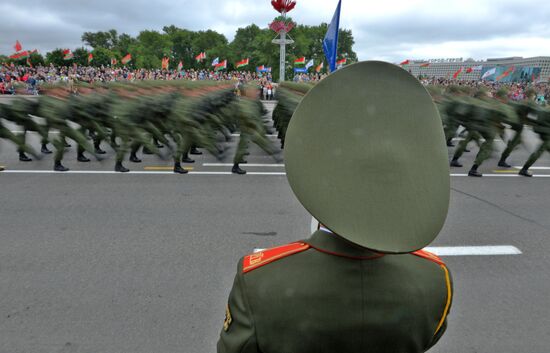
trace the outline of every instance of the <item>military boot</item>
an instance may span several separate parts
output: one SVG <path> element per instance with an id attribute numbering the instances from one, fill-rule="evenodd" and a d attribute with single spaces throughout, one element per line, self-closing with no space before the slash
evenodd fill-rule
<path id="1" fill-rule="evenodd" d="M 125 172 L 129 172 L 130 170 L 122 165 L 122 162 L 116 162 L 115 167 L 115 172 L 120 172 L 124 173 Z"/>
<path id="2" fill-rule="evenodd" d="M 482 177 L 482 172 L 481 174 L 478 170 L 477 172 L 478 166 L 479 165 L 474 164 L 468 173 L 468 176 L 475 177 Z"/>
<path id="3" fill-rule="evenodd" d="M 150 151 L 147 147 L 143 147 L 142 152 L 144 154 L 152 155 L 154 153 Z"/>
<path id="4" fill-rule="evenodd" d="M 458 161 L 458 159 L 453 158 L 451 162 L 450 161 L 450 166 L 453 167 L 460 167 L 464 166 Z"/>
<path id="5" fill-rule="evenodd" d="M 508 163 L 507 164 L 505 160 L 501 159 L 498 163 L 499 168 L 500 167 L 509 168 L 512 166 L 510 165 Z"/>
<path id="6" fill-rule="evenodd" d="M 182 158 L 182 162 L 187 163 L 193 163 L 196 161 L 192 159 L 186 154 L 184 154 Z"/>
<path id="7" fill-rule="evenodd" d="M 140 163 L 143 161 L 137 157 L 135 153 L 131 153 L 130 157 L 129 158 L 130 161 L 134 163 Z"/>
<path id="8" fill-rule="evenodd" d="M 55 161 L 54 167 L 54 171 L 63 172 L 69 171 L 69 169 L 62 165 L 60 161 L 56 162 Z"/>
<path id="9" fill-rule="evenodd" d="M 180 162 L 175 162 L 174 165 L 174 173 L 183 174 L 189 173 L 188 172 L 188 171 L 182 168 Z"/>
<path id="10" fill-rule="evenodd" d="M 107 152 L 103 150 L 102 150 L 100 146 L 100 143 L 94 143 L 95 153 L 98 154 L 104 154 Z"/>
<path id="11" fill-rule="evenodd" d="M 241 175 L 246 174 L 246 171 L 240 168 L 238 163 L 235 163 L 232 168 L 232 173 L 236 174 L 240 174 Z"/>
<path id="12" fill-rule="evenodd" d="M 19 155 L 19 160 L 24 162 L 28 162 L 33 160 L 27 156 L 24 152 L 20 152 Z"/>
<path id="13" fill-rule="evenodd" d="M 51 154 L 52 152 L 53 151 L 49 150 L 46 144 L 42 144 L 41 148 L 41 152 L 45 154 Z"/>
<path id="14" fill-rule="evenodd" d="M 79 153 L 77 157 L 77 161 L 82 162 L 90 162 L 90 159 L 86 157 L 83 153 Z"/>
<path id="15" fill-rule="evenodd" d="M 202 155 L 203 153 L 196 148 L 194 145 L 190 150 L 190 154 L 195 155 Z"/>
<path id="16" fill-rule="evenodd" d="M 527 170 L 529 169 L 522 168 L 518 173 L 519 175 L 527 177 L 531 177 L 534 175 L 532 174 Z"/>

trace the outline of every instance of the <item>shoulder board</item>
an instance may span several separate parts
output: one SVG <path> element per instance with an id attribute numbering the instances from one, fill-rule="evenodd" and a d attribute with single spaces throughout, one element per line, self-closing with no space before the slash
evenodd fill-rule
<path id="1" fill-rule="evenodd" d="M 246 273 L 267 264 L 300 252 L 307 250 L 310 246 L 308 244 L 301 242 L 296 242 L 268 249 L 262 250 L 262 251 L 245 256 L 243 260 L 243 273 Z"/>
<path id="2" fill-rule="evenodd" d="M 417 250 L 419 251 L 412 252 L 412 254 L 426 259 L 441 265 L 445 266 L 445 264 L 440 257 L 439 257 L 433 253 L 429 252 L 425 250 Z"/>

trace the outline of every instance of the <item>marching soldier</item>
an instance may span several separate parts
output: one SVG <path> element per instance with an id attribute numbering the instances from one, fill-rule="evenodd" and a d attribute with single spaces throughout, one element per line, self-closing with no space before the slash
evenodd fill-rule
<path id="1" fill-rule="evenodd" d="M 528 159 L 519 172 L 519 175 L 530 177 L 533 175 L 529 172 L 529 168 L 539 159 L 542 154 L 546 151 L 550 152 L 550 110 L 546 107 L 537 107 L 536 114 L 536 119 L 529 118 L 529 123 L 533 126 L 533 130 L 540 136 L 541 142 L 538 148 L 530 155 Z"/>
<path id="2" fill-rule="evenodd" d="M 514 131 L 514 135 L 507 143 L 506 149 L 502 152 L 498 165 L 500 167 L 510 168 L 511 166 L 506 161 L 511 153 L 521 142 L 524 125 L 528 123 L 528 115 L 536 112 L 536 106 L 533 101 L 535 91 L 531 89 L 526 91 L 526 96 L 524 100 L 519 102 L 509 101 L 508 104 L 515 110 L 518 120 L 510 124 L 511 129 Z"/>
<path id="3" fill-rule="evenodd" d="M 303 206 L 325 226 L 306 239 L 245 256 L 238 263 L 236 276 L 225 311 L 225 318 L 217 347 L 218 353 L 333 352 L 425 352 L 440 340 L 445 331 L 453 293 L 450 273 L 446 265 L 436 256 L 420 249 L 429 244 L 442 228 L 448 209 L 450 185 L 445 139 L 440 118 L 430 96 L 414 77 L 394 65 L 380 62 L 364 62 L 345 67 L 324 79 L 306 95 L 293 117 L 286 134 L 285 161 L 289 184 Z M 433 157 L 419 168 L 415 156 L 426 153 Z"/>

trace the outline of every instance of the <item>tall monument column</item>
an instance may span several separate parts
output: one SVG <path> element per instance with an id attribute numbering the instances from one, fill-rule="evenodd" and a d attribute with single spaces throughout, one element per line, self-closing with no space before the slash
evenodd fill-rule
<path id="1" fill-rule="evenodd" d="M 278 33 L 278 37 L 272 40 L 272 43 L 280 45 L 279 82 L 283 82 L 285 79 L 286 55 L 286 45 L 294 43 L 294 42 L 289 36 L 287 40 L 287 33 L 294 27 L 294 23 L 286 18 L 286 13 L 292 10 L 295 6 L 296 2 L 291 0 L 273 0 L 271 1 L 273 8 L 281 14 L 281 15 L 269 25 L 272 30 Z"/>

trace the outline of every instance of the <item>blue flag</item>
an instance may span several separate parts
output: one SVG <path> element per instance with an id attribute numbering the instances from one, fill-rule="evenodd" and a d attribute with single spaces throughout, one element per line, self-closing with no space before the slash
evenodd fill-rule
<path id="1" fill-rule="evenodd" d="M 339 0 L 337 7 L 334 14 L 323 41 L 323 48 L 327 61 L 329 65 L 330 72 L 336 71 L 336 62 L 338 41 L 339 23 L 340 14 L 341 0 Z"/>
<path id="2" fill-rule="evenodd" d="M 308 69 L 304 67 L 305 68 L 294 68 L 294 72 L 297 73 L 307 73 L 308 71 Z"/>

